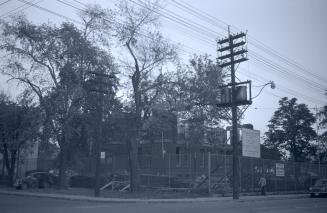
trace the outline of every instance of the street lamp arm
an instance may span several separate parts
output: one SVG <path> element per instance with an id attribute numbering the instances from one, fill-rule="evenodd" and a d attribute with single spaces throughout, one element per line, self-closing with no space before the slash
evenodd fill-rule
<path id="1" fill-rule="evenodd" d="M 257 98 L 262 92 L 264 88 L 268 85 L 272 86 L 271 87 L 271 89 L 275 89 L 276 87 L 276 86 L 274 82 L 275 81 L 271 81 L 263 85 L 262 86 L 262 87 L 257 95 L 252 98 L 253 99 Z"/>

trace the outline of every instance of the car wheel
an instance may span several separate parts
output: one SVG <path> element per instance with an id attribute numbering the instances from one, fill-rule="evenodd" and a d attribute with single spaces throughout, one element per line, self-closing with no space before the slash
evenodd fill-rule
<path id="1" fill-rule="evenodd" d="M 21 186 L 21 189 L 24 190 L 28 188 L 28 185 L 25 183 L 24 182 Z"/>

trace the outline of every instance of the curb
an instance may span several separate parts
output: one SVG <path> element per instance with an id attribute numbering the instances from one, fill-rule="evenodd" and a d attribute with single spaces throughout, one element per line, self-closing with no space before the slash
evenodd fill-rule
<path id="1" fill-rule="evenodd" d="M 292 199 L 296 199 L 307 198 L 308 196 L 303 194 L 289 195 L 279 195 L 257 196 L 246 196 L 242 197 L 238 200 L 234 200 L 230 197 L 214 197 L 192 198 L 165 199 L 136 199 L 138 198 L 132 199 L 116 198 L 94 197 L 74 195 L 66 195 L 56 194 L 40 193 L 26 192 L 6 191 L 0 190 L 0 194 L 3 195 L 30 197 L 47 198 L 62 200 L 81 201 L 93 202 L 112 203 L 184 203 L 207 202 L 227 202 L 225 201 L 234 202 L 249 202 L 269 200 L 277 200 Z"/>

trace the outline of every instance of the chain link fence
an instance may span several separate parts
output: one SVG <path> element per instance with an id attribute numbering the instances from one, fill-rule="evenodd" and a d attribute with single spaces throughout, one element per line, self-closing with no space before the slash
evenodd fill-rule
<path id="1" fill-rule="evenodd" d="M 204 152 L 202 153 L 176 154 L 167 153 L 160 155 L 139 155 L 139 171 L 142 186 L 150 188 L 163 188 L 179 190 L 187 190 L 204 191 L 216 193 L 230 193 L 232 190 L 232 180 L 233 176 L 232 171 L 233 163 L 232 156 Z M 243 157 L 239 157 L 240 185 L 240 192 L 258 192 L 259 188 L 258 183 L 261 176 L 265 176 L 267 183 L 267 192 L 296 191 L 300 191 L 307 190 L 318 178 L 327 178 L 327 165 L 323 165 L 306 162 L 300 162 L 280 161 L 257 158 Z M 101 184 L 105 185 L 113 181 L 129 182 L 129 166 L 128 155 L 108 155 L 101 159 Z M 95 164 L 92 158 L 80 159 L 73 164 L 69 165 L 68 173 L 72 180 L 78 180 L 77 176 L 87 182 L 94 180 L 94 172 Z M 22 176 L 26 171 L 34 169 L 43 170 L 51 170 L 58 171 L 58 163 L 54 160 L 29 159 L 21 161 L 17 172 L 18 176 Z M 83 187 L 83 184 L 76 184 L 73 186 Z"/>

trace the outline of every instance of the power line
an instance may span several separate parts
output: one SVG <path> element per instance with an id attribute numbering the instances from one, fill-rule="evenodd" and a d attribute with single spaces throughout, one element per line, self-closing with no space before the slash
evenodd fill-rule
<path id="1" fill-rule="evenodd" d="M 21 12 L 31 7 L 31 5 L 30 7 L 27 3 L 23 3 L 23 5 L 21 5 L 1 15 L 0 18 L 4 18 L 9 16 L 9 15 Z M 37 4 L 43 1 L 44 0 L 40 0 L 35 3 L 36 4 Z M 37 0 L 31 0 L 33 1 L 29 1 L 32 3 L 36 1 Z"/>
<path id="2" fill-rule="evenodd" d="M 7 0 L 4 2 L 0 3 L 0 7 L 1 6 L 9 2 L 10 1 L 12 0 Z"/>
<path id="3" fill-rule="evenodd" d="M 78 21 L 74 19 L 61 14 L 48 9 L 37 5 L 27 1 L 23 0 L 17 0 L 23 3 L 29 4 L 31 6 L 39 9 L 52 14 L 57 16 L 71 21 L 79 24 L 82 25 L 83 23 Z"/>
<path id="4" fill-rule="evenodd" d="M 278 67 L 277 68 L 273 66 L 270 65 L 270 69 L 271 68 L 273 68 L 278 71 L 281 71 L 282 69 Z M 143 7 L 144 8 L 148 8 L 143 5 L 139 3 L 136 3 L 137 5 Z M 297 76 L 297 78 L 302 80 L 306 81 L 307 84 L 309 82 L 305 79 L 301 79 L 301 78 Z M 131 1 L 134 3 L 135 3 L 135 1 Z M 310 98 L 311 99 L 308 95 L 307 98 Z M 269 65 L 269 63 L 268 64 L 267 62 L 265 63 Z M 287 92 L 290 93 L 290 91 Z M 311 85 L 310 83 L 309 85 Z"/>
<path id="5" fill-rule="evenodd" d="M 320 89 L 324 90 L 324 86 L 307 78 L 289 70 L 284 67 L 281 68 L 281 66 L 276 64 L 270 60 L 264 58 L 266 57 L 262 56 L 254 51 L 249 51 L 252 53 L 260 56 L 261 58 L 261 60 L 256 60 L 259 62 L 264 62 L 272 68 L 272 70 L 277 71 L 283 72 L 284 74 L 288 73 L 291 75 L 295 75 L 298 80 L 302 80 L 303 81 L 310 87 L 314 89 Z M 144 3 L 143 4 L 135 2 L 134 0 L 129 0 L 133 3 L 144 8 L 147 8 Z M 173 13 L 167 9 L 161 7 L 161 10 L 163 10 L 169 13 Z M 205 33 L 204 35 L 209 36 L 211 36 Z M 141 0 L 138 0 L 138 2 L 142 2 Z M 166 18 L 168 17 L 166 16 L 162 16 Z M 204 27 L 200 25 L 198 25 L 201 27 Z M 163 13 L 159 13 L 157 14 L 161 14 Z M 315 87 L 312 86 L 315 85 Z"/>
<path id="6" fill-rule="evenodd" d="M 316 103 L 324 104 L 319 100 L 309 96 L 307 96 L 294 90 L 290 89 L 287 88 L 281 85 L 278 85 L 277 88 L 277 90 L 280 90 L 286 93 L 295 97 L 302 98 L 312 103 L 318 104 Z M 251 78 L 252 78 L 263 83 L 267 82 L 268 80 L 262 77 L 259 77 L 251 76 Z M 249 76 L 247 73 L 241 73 L 242 75 Z M 266 90 L 263 92 L 267 92 L 272 93 Z M 262 79 L 266 80 L 265 81 L 261 81 L 263 80 L 259 80 Z M 283 97 L 279 96 L 277 97 L 281 98 Z M 252 75 L 254 75 L 253 73 Z"/>
<path id="7" fill-rule="evenodd" d="M 146 6 L 143 1 L 138 0 L 134 1 L 135 0 L 128 0 L 131 2 L 141 7 L 149 10 L 169 20 L 177 23 L 193 31 L 194 32 L 207 37 L 206 39 L 210 45 L 215 45 L 215 39 L 217 34 L 218 33 L 202 26 L 198 26 L 198 24 L 184 18 L 179 15 L 172 12 L 161 7 L 160 8 L 161 10 L 165 10 L 165 11 L 170 14 L 165 14 L 161 12 L 154 10 Z"/>
<path id="8" fill-rule="evenodd" d="M 252 56 L 255 60 L 264 64 L 273 70 L 274 70 L 282 74 L 287 76 L 288 75 L 292 76 L 305 83 L 310 87 L 318 91 L 322 91 L 323 93 L 324 89 L 323 86 L 310 81 L 310 80 L 306 78 L 295 73 L 294 73 L 287 71 L 287 69 L 281 66 L 275 64 L 270 60 L 263 57 L 253 52 L 248 55 Z"/>
<path id="9" fill-rule="evenodd" d="M 228 24 L 222 21 L 223 25 L 219 23 L 218 23 L 214 20 L 212 18 L 208 17 L 197 11 L 190 6 L 185 1 L 183 4 L 177 1 L 173 0 L 171 0 L 177 7 L 185 11 L 185 10 L 189 11 L 195 15 L 196 16 L 205 21 L 210 23 L 214 26 L 216 26 L 218 25 L 219 27 L 224 29 Z M 182 0 L 181 2 L 183 2 Z"/>
<path id="10" fill-rule="evenodd" d="M 181 49 L 182 51 L 191 55 L 195 53 L 193 53 L 187 50 L 188 49 L 196 52 L 200 52 L 198 51 L 200 50 L 197 50 L 191 47 L 184 44 L 182 44 L 183 46 Z M 85 12 L 85 10 L 77 6 L 73 6 L 72 4 L 67 3 L 67 1 L 65 2 L 61 0 L 56 0 L 60 3 L 65 4 L 65 5 L 73 8 L 82 12 Z M 85 7 L 87 7 L 87 5 L 79 1 L 75 0 L 72 0 L 84 6 Z M 182 47 L 179 45 L 181 45 L 180 43 L 170 39 L 168 39 L 172 42 L 178 45 L 180 46 L 178 47 Z M 142 36 L 150 38 L 149 37 L 149 36 L 143 34 L 139 34 Z M 199 51 L 201 52 L 205 53 L 203 51 Z M 104 21 L 108 21 L 110 20 L 106 20 Z"/>
<path id="11" fill-rule="evenodd" d="M 273 56 L 279 59 L 290 66 L 291 66 L 295 67 L 298 71 L 299 69 L 303 72 L 312 76 L 317 80 L 322 82 L 326 82 L 327 78 L 324 76 L 311 72 L 307 69 L 297 62 L 287 57 L 282 55 L 275 50 L 265 44 L 257 39 L 250 35 L 248 35 L 249 39 L 249 44 L 253 43 L 253 44 L 256 48 L 260 49 L 265 52 L 272 56 Z M 174 0 L 170 0 L 174 3 L 180 8 L 185 11 L 189 11 L 189 12 L 213 25 L 223 29 L 226 30 L 226 28 L 229 24 L 211 15 L 204 11 L 197 9 L 193 9 L 194 7 L 188 3 L 182 0 L 178 0 L 180 1 L 178 2 Z M 240 29 L 239 28 L 235 26 L 232 27 L 234 27 L 238 30 Z M 225 27 L 221 25 L 221 24 L 225 25 Z"/>
<path id="12" fill-rule="evenodd" d="M 285 67 L 281 67 L 280 65 L 273 64 L 275 63 L 268 59 L 266 59 L 262 56 L 258 54 L 253 51 L 250 51 L 257 55 L 256 56 L 257 62 L 263 63 L 271 69 L 278 72 L 283 74 L 284 75 L 294 75 L 298 81 L 299 80 L 300 80 L 304 82 L 309 87 L 316 90 L 321 91 L 319 90 L 324 90 L 324 87 L 321 85 L 317 83 L 312 81 L 309 79 L 297 74 L 298 73 L 291 72 L 287 69 Z M 143 7 L 144 7 L 144 5 L 136 4 Z M 130 0 L 133 2 L 135 1 Z M 167 9 L 164 10 L 167 11 Z M 259 56 L 260 58 L 257 57 Z"/>
<path id="13" fill-rule="evenodd" d="M 53 11 L 49 9 L 36 5 L 36 4 L 42 1 L 44 0 L 42 0 L 37 2 L 37 3 L 32 3 L 35 1 L 30 1 L 30 2 L 23 0 L 17 0 L 23 3 L 25 4 L 13 10 L 16 10 L 24 6 L 29 5 L 26 9 L 30 7 L 34 7 L 40 10 L 44 11 L 53 15 L 55 15 L 64 19 L 71 21 L 80 25 L 84 24 L 83 23 L 76 20 L 67 16 L 61 14 Z M 66 5 L 67 6 L 69 6 L 81 11 L 84 11 L 85 13 L 85 10 L 82 10 L 82 9 L 65 2 L 61 1 L 62 0 L 57 0 L 57 1 Z M 189 54 L 193 54 L 194 53 L 189 53 L 191 52 L 185 49 L 186 48 L 194 50 L 192 47 L 189 47 L 185 45 L 182 45 L 185 47 L 181 49 L 182 51 Z M 173 42 L 177 44 L 179 44 L 180 43 L 170 40 Z M 20 11 L 22 11 L 21 9 Z M 17 12 L 19 12 L 18 10 Z"/>
<path id="14" fill-rule="evenodd" d="M 259 62 L 263 61 L 269 67 L 274 70 L 279 71 L 283 73 L 284 73 L 284 75 L 288 72 L 290 71 L 286 71 L 277 66 L 273 64 L 269 61 L 267 63 L 267 59 L 266 61 L 260 60 Z M 297 75 L 296 74 L 297 78 L 297 79 L 301 79 L 302 80 L 309 85 L 314 89 L 318 89 L 316 87 L 312 87 L 313 86 L 309 83 L 309 80 L 305 79 L 302 78 Z M 144 4 L 135 3 L 135 1 L 131 0 L 131 2 L 132 2 L 144 8 L 146 8 Z M 167 11 L 167 9 L 164 10 Z M 161 12 L 160 14 L 162 14 Z M 309 97 L 308 95 L 307 97 Z"/>
<path id="15" fill-rule="evenodd" d="M 310 96 L 305 95 L 294 90 L 290 89 L 287 88 L 282 85 L 278 85 L 276 89 L 284 92 L 295 97 L 301 98 L 315 104 L 319 103 L 319 104 L 323 105 L 323 102 Z M 244 73 L 242 69 L 241 69 L 239 73 L 244 76 L 246 76 L 259 82 L 264 83 L 268 82 L 269 80 L 263 77 L 253 74 L 254 73 L 249 74 L 245 71 Z M 265 90 L 263 91 L 266 93 L 273 94 L 272 92 Z M 274 96 L 281 98 L 283 97 L 274 94 Z"/>
<path id="16" fill-rule="evenodd" d="M 37 7 L 38 9 L 43 10 L 50 13 L 66 19 L 71 20 L 76 23 L 81 24 L 81 23 L 73 19 L 58 13 L 56 13 L 48 9 L 40 7 Z M 31 4 L 29 5 L 33 6 L 36 4 Z M 79 10 L 85 11 L 83 10 L 79 8 Z M 184 51 L 184 52 L 188 52 L 189 53 L 188 51 Z M 22 1 L 24 0 L 20 0 L 18 1 Z M 27 3 L 26 1 L 23 2 Z M 73 8 L 77 9 L 76 7 Z"/>

